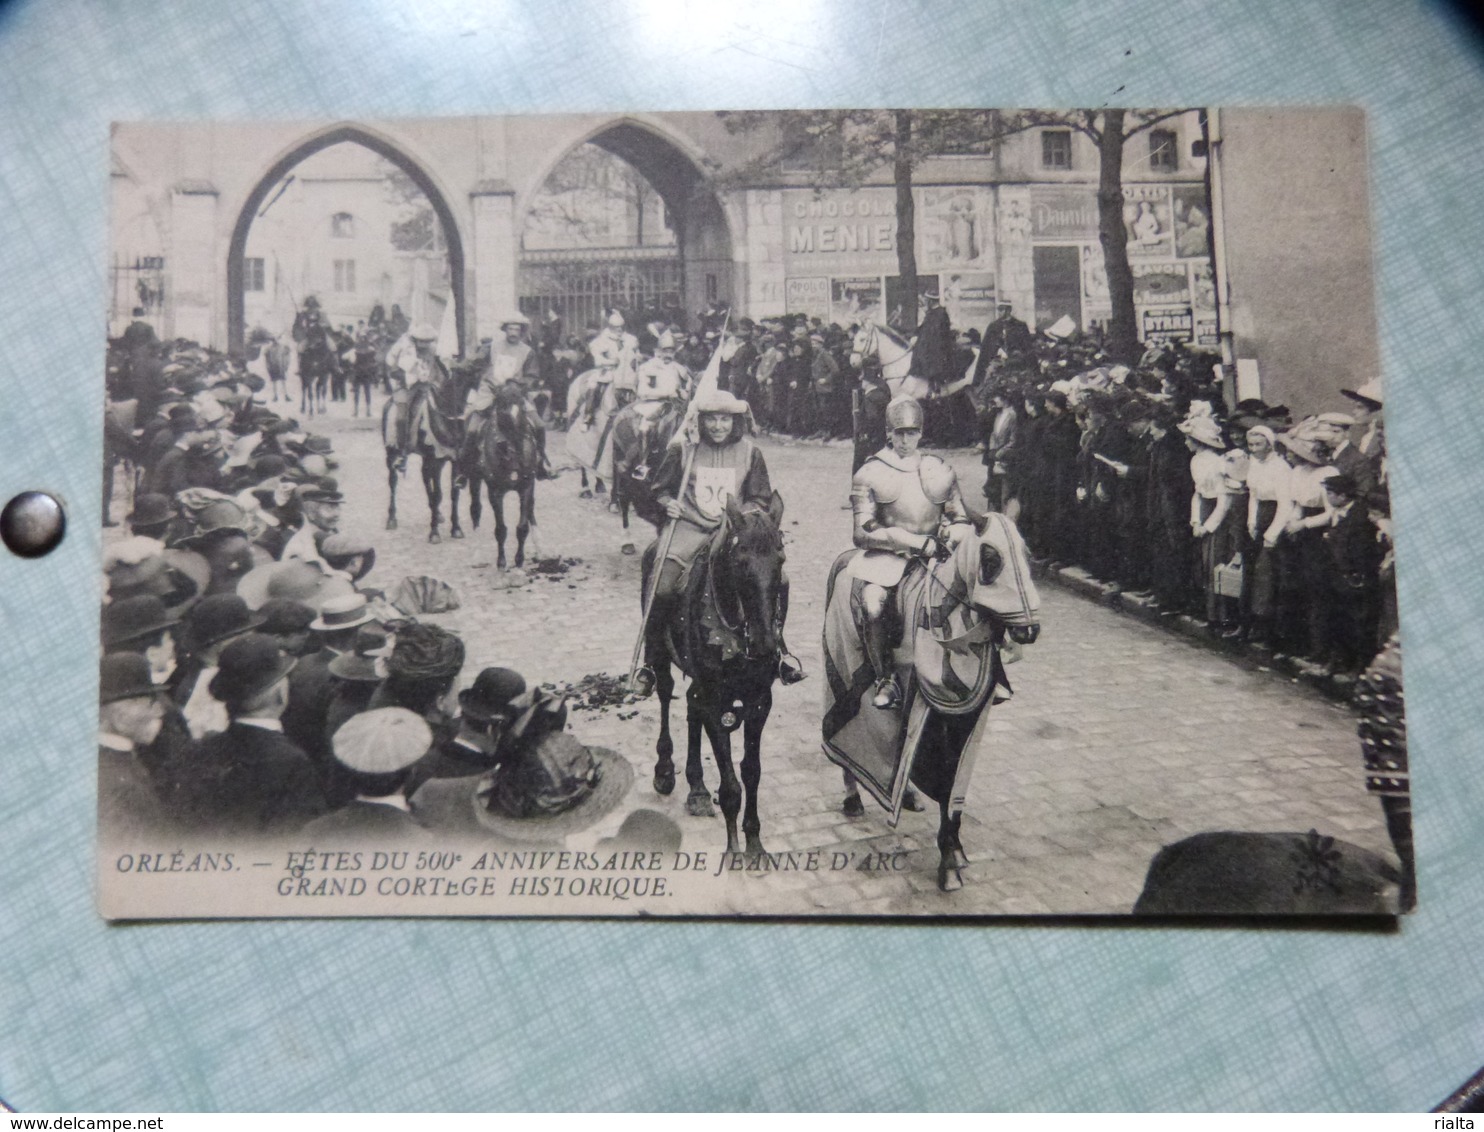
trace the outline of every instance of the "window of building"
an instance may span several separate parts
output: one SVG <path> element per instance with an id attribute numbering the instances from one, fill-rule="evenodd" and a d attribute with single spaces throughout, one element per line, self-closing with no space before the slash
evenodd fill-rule
<path id="1" fill-rule="evenodd" d="M 336 259 L 333 263 L 333 290 L 337 292 L 352 292 L 356 291 L 355 278 L 355 261 L 351 259 Z"/>
<path id="2" fill-rule="evenodd" d="M 265 290 L 265 260 L 261 257 L 250 257 L 244 259 L 243 272 L 243 286 L 245 292 L 259 292 Z"/>
<path id="3" fill-rule="evenodd" d="M 351 214 L 344 212 L 333 214 L 331 221 L 332 237 L 344 239 L 354 238 L 354 219 Z"/>
<path id="4" fill-rule="evenodd" d="M 1149 133 L 1150 155 L 1150 169 L 1160 172 L 1175 172 L 1178 166 L 1177 153 L 1177 136 L 1173 130 L 1155 129 Z"/>
<path id="5" fill-rule="evenodd" d="M 1070 129 L 1048 129 L 1041 132 L 1043 167 L 1049 169 L 1072 169 L 1072 138 Z"/>

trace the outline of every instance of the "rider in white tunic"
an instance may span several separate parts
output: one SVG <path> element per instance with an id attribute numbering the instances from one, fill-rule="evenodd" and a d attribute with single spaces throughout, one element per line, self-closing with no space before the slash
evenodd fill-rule
<path id="1" fill-rule="evenodd" d="M 638 356 L 638 339 L 624 330 L 625 322 L 621 313 L 615 310 L 608 316 L 606 328 L 589 342 L 589 350 L 594 362 L 595 371 L 592 388 L 581 410 L 581 428 L 588 429 L 592 427 L 610 385 L 616 390 L 634 389 L 634 372 Z"/>
<path id="2" fill-rule="evenodd" d="M 902 694 L 895 677 L 893 628 L 889 616 L 894 591 L 914 560 L 929 560 L 951 551 L 972 529 L 954 469 L 937 456 L 918 452 L 922 431 L 922 404 L 912 397 L 898 397 L 886 407 L 890 444 L 864 462 L 852 481 L 855 544 L 860 550 L 844 569 L 844 575 L 866 582 L 862 595 L 865 620 L 864 647 L 877 680 L 873 705 L 886 710 L 900 705 Z"/>

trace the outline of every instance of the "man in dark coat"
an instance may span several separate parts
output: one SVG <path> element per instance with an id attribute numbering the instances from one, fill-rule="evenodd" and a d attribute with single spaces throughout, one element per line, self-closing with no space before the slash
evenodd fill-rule
<path id="1" fill-rule="evenodd" d="M 411 770 L 405 789 L 406 796 L 411 798 L 422 784 L 431 779 L 460 778 L 484 773 L 495 768 L 503 758 L 512 725 L 520 713 L 527 688 L 523 677 L 512 669 L 493 667 L 482 670 L 472 686 L 459 694 L 460 713 L 457 733 L 435 744 Z"/>
<path id="2" fill-rule="evenodd" d="M 956 377 L 957 344 L 947 311 L 940 304 L 937 291 L 928 291 L 923 296 L 928 309 L 918 330 L 909 372 L 929 381 L 936 390 Z"/>
<path id="3" fill-rule="evenodd" d="M 1016 364 L 1035 359 L 1034 339 L 1026 323 L 1013 317 L 1013 304 L 1003 301 L 998 304 L 999 316 L 987 326 L 982 336 L 980 350 L 973 377 L 973 383 L 976 387 L 980 384 L 991 361 L 1003 350 L 1008 360 Z"/>
<path id="4" fill-rule="evenodd" d="M 737 343 L 736 349 L 730 358 L 722 358 L 718 386 L 733 393 L 737 397 L 752 403 L 754 399 L 754 375 L 760 355 L 754 340 L 755 325 L 751 319 L 743 318 L 737 323 L 734 333 Z"/>
<path id="5" fill-rule="evenodd" d="M 219 671 L 209 685 L 210 693 L 226 705 L 231 722 L 226 731 L 208 735 L 194 745 L 184 801 L 196 824 L 216 832 L 245 835 L 293 833 L 327 808 L 317 773 L 302 750 L 283 735 L 280 720 L 288 699 L 287 678 L 295 664 L 270 637 L 252 632 L 229 644 L 219 659 Z"/>
<path id="6" fill-rule="evenodd" d="M 1327 558 L 1326 587 L 1319 597 L 1324 607 L 1326 658 L 1339 673 L 1358 674 L 1374 656 L 1378 608 L 1380 566 L 1384 551 L 1364 503 L 1357 503 L 1358 486 L 1352 477 L 1340 472 L 1325 479 L 1324 488 L 1334 515 L 1331 526 L 1324 531 L 1323 540 Z"/>
<path id="7" fill-rule="evenodd" d="M 140 655 L 130 652 L 106 654 L 101 664 L 100 679 L 98 797 L 100 837 L 121 840 L 133 833 L 150 834 L 167 824 L 166 815 L 139 751 L 150 746 L 160 734 L 167 710 L 161 688 L 150 680 L 150 664 Z"/>

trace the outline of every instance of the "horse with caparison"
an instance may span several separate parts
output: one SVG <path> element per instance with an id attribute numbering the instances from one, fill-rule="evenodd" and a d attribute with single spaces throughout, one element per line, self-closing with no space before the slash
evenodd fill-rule
<path id="1" fill-rule="evenodd" d="M 761 777 L 761 740 L 772 706 L 772 686 L 779 676 L 787 602 L 783 572 L 782 499 L 775 490 L 767 509 L 728 497 L 721 520 L 692 563 L 680 598 L 664 631 L 664 656 L 650 656 L 662 710 L 653 783 L 658 794 L 670 795 L 676 783 L 669 715 L 675 688 L 671 662 L 691 679 L 687 694 L 688 747 L 685 774 L 689 789 L 686 811 L 695 816 L 712 816 L 714 811 L 702 768 L 701 739 L 708 736 L 720 775 L 718 797 L 726 825 L 727 853 L 739 852 L 738 813 L 748 856 L 763 854 L 757 796 Z M 643 555 L 643 593 L 648 594 L 659 544 L 652 544 Z M 741 728 L 744 737 L 740 784 L 732 760 L 732 734 Z"/>
<path id="2" fill-rule="evenodd" d="M 574 378 L 567 392 L 568 415 L 566 445 L 569 455 L 579 464 L 582 499 L 606 493 L 605 483 L 610 484 L 614 482 L 612 430 L 616 414 L 627 402 L 616 388 L 614 380 L 599 382 L 598 377 L 603 371 L 595 368 L 586 371 Z M 590 408 L 590 399 L 598 397 L 597 408 Z M 594 488 L 589 488 L 589 472 L 594 480 Z M 632 390 L 625 395 L 632 400 Z"/>
<path id="3" fill-rule="evenodd" d="M 396 391 L 383 408 L 381 428 L 388 476 L 389 500 L 386 530 L 397 530 L 396 495 L 399 475 L 405 473 L 409 456 L 418 456 L 421 476 L 430 509 L 429 543 L 440 543 L 443 469 L 450 469 L 450 538 L 464 538 L 459 518 L 460 489 L 454 468 L 463 440 L 465 402 L 477 381 L 477 368 L 458 364 L 452 372 L 435 358 L 431 380 L 415 382 L 409 389 Z"/>
<path id="4" fill-rule="evenodd" d="M 898 682 L 906 691 L 899 706 L 885 711 L 871 702 L 876 677 L 864 646 L 863 580 L 835 584 L 854 551 L 843 553 L 830 570 L 823 636 L 828 689 L 822 728 L 824 754 L 864 788 L 888 811 L 888 825 L 896 827 L 910 783 L 940 805 L 938 887 L 947 893 L 963 887 L 962 869 L 969 863 L 959 835 L 967 787 L 985 737 L 990 705 L 1007 701 L 1012 691 L 1003 666 L 1039 635 L 1039 600 L 1024 544 L 1013 523 L 1002 514 L 973 516 L 973 532 L 938 560 L 914 562 L 895 589 L 894 612 L 902 637 L 894 655 Z"/>
<path id="5" fill-rule="evenodd" d="M 537 429 L 529 417 L 531 411 L 523 389 L 514 381 L 497 386 L 488 424 L 482 433 L 470 466 L 462 469 L 467 476 L 470 489 L 469 505 L 472 528 L 478 529 L 482 515 L 482 492 L 487 493 L 494 518 L 494 535 L 497 545 L 497 568 L 504 570 L 507 565 L 505 545 L 508 531 L 504 513 L 504 496 L 510 492 L 516 493 L 519 505 L 514 566 L 524 565 L 526 541 L 535 524 L 535 484 L 542 465 L 542 456 Z"/>
<path id="6" fill-rule="evenodd" d="M 628 535 L 631 513 L 660 530 L 667 520 L 664 508 L 657 502 L 652 481 L 653 473 L 657 470 L 668 446 L 683 422 L 685 415 L 685 402 L 677 399 L 660 402 L 633 402 L 619 409 L 613 419 L 610 440 L 612 456 L 612 502 L 617 505 L 624 534 L 621 550 L 625 554 L 634 554 L 636 545 Z M 647 416 L 643 405 L 659 405 L 658 409 Z"/>

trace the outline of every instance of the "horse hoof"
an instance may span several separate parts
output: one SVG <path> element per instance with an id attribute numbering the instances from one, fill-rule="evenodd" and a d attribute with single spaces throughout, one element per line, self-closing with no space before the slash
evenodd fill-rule
<path id="1" fill-rule="evenodd" d="M 521 553 L 517 553 L 514 560 L 514 564 L 516 568 L 521 568 L 524 564 L 524 555 Z"/>
<path id="2" fill-rule="evenodd" d="M 507 563 L 503 555 L 502 555 L 497 558 L 497 569 L 502 572 L 508 569 Z"/>
<path id="3" fill-rule="evenodd" d="M 398 521 L 394 518 L 388 518 L 385 530 L 394 530 L 398 529 Z"/>
<path id="4" fill-rule="evenodd" d="M 961 847 L 955 847 L 951 852 L 954 869 L 961 869 L 969 865 L 970 861 L 966 854 Z"/>
<path id="5" fill-rule="evenodd" d="M 749 863 L 756 863 L 766 852 L 759 834 L 747 834 L 745 855 Z"/>
<path id="6" fill-rule="evenodd" d="M 698 791 L 692 791 L 688 796 L 686 802 L 686 811 L 690 816 L 701 817 L 714 817 L 716 812 L 711 799 L 709 791 L 703 789 Z"/>
<path id="7" fill-rule="evenodd" d="M 462 529 L 453 529 L 450 537 L 456 540 L 462 540 L 465 536 Z"/>
<path id="8" fill-rule="evenodd" d="M 440 535 L 437 531 L 432 531 L 428 537 L 428 542 L 431 544 L 438 544 L 442 542 L 442 539 Z"/>
<path id="9" fill-rule="evenodd" d="M 963 888 L 963 881 L 959 869 L 945 863 L 939 865 L 938 878 L 938 886 L 941 892 L 954 892 Z"/>
<path id="10" fill-rule="evenodd" d="M 905 792 L 903 796 L 902 805 L 903 810 L 913 812 L 923 812 L 924 807 L 920 799 L 915 791 L 909 788 Z"/>
<path id="11" fill-rule="evenodd" d="M 638 552 L 635 544 L 631 542 L 626 542 L 621 545 L 621 553 L 626 556 L 633 556 Z"/>
<path id="12" fill-rule="evenodd" d="M 668 796 L 673 792 L 676 782 L 675 772 L 673 766 L 667 770 L 655 769 L 653 781 L 655 792 L 663 796 Z"/>
<path id="13" fill-rule="evenodd" d="M 845 816 L 851 818 L 858 818 L 865 816 L 865 809 L 861 798 L 858 792 L 845 796 L 841 809 Z"/>
<path id="14" fill-rule="evenodd" d="M 591 499 L 595 496 L 591 489 L 584 489 L 579 492 L 579 499 Z"/>

